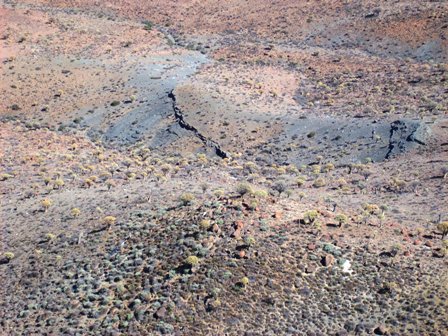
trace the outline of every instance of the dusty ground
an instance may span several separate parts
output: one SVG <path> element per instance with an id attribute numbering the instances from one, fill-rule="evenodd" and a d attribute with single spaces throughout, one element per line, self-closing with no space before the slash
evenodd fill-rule
<path id="1" fill-rule="evenodd" d="M 0 283 L 0 335 L 370 335 L 448 335 L 448 242 L 436 225 L 448 219 L 448 192 L 447 43 L 448 9 L 445 2 L 400 1 L 395 3 L 372 1 L 151 1 L 28 1 L 0 1 L 0 123 Z"/>

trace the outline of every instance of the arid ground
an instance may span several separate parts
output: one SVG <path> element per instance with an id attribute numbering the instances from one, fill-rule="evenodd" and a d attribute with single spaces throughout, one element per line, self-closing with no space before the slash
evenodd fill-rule
<path id="1" fill-rule="evenodd" d="M 94 0 L 0 0 L 0 335 L 323 335 L 408 335 L 425 336 L 448 335 L 448 3 L 444 1 L 218 0 Z"/>

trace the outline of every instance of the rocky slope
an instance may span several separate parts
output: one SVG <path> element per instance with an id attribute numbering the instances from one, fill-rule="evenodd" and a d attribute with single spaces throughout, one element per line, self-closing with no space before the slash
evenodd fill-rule
<path id="1" fill-rule="evenodd" d="M 448 219 L 448 146 L 446 36 L 447 6 L 444 2 L 401 1 L 392 3 L 375 1 L 168 1 L 53 1 L 31 0 L 0 2 L 0 94 L 0 242 L 0 335 L 446 335 L 448 308 L 448 245 L 443 227 Z"/>

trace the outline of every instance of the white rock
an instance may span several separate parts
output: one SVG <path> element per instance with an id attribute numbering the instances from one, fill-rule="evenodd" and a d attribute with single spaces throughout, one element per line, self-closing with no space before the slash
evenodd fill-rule
<path id="1" fill-rule="evenodd" d="M 347 273 L 352 274 L 353 270 L 351 268 L 351 264 L 349 260 L 345 260 L 345 261 L 342 266 L 342 271 L 343 273 Z"/>

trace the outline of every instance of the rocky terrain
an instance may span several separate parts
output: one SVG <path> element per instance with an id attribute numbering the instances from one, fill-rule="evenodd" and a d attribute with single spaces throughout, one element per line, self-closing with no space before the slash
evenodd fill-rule
<path id="1" fill-rule="evenodd" d="M 166 1 L 2 0 L 0 4 L 0 203 L 0 335 L 448 335 L 448 87 L 448 5 L 442 1 L 214 1 Z"/>

